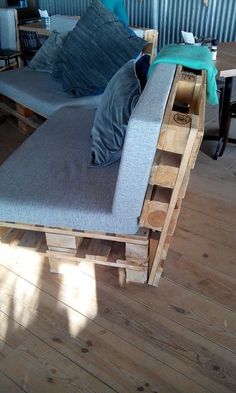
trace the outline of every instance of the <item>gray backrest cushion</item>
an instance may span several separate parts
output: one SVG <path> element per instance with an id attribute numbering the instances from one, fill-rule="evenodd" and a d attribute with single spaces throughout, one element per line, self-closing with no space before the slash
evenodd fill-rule
<path id="1" fill-rule="evenodd" d="M 139 216 L 141 211 L 151 169 L 156 150 L 157 143 L 163 116 L 175 73 L 176 65 L 170 64 L 158 64 L 150 78 L 132 114 L 128 124 L 120 165 L 120 166 L 113 203 L 113 213 L 119 212 L 128 216 L 135 214 Z"/>
<path id="2" fill-rule="evenodd" d="M 0 8 L 0 34 L 1 40 L 0 44 L 2 49 L 13 49 L 13 50 L 17 49 L 17 34 L 16 27 L 15 12 L 16 12 L 14 8 L 10 8 L 8 9 L 4 8 Z"/>
<path id="3" fill-rule="evenodd" d="M 108 84 L 106 88 L 96 113 L 94 124 L 91 133 L 92 140 L 91 155 L 91 159 L 90 164 L 94 166 L 104 166 L 109 165 L 120 159 L 126 131 L 128 123 L 131 113 L 135 106 L 141 94 L 141 89 L 139 81 L 136 75 L 134 60 L 130 60 L 115 74 Z"/>
<path id="4" fill-rule="evenodd" d="M 42 46 L 37 52 L 30 62 L 29 64 L 29 68 L 36 71 L 47 72 L 52 73 L 56 63 L 57 63 L 62 46 L 64 40 L 67 34 L 68 33 L 64 33 L 52 32 L 48 39 L 46 40 Z"/>
<path id="5" fill-rule="evenodd" d="M 60 60 L 55 68 L 53 75 L 57 80 L 62 80 L 64 90 L 69 93 L 79 96 L 92 95 L 99 94 L 103 92 L 112 76 L 116 73 L 121 66 L 141 52 L 142 48 L 146 45 L 146 41 L 136 36 L 131 29 L 125 27 L 119 19 L 107 9 L 103 5 L 99 0 L 94 0 L 92 4 L 87 10 L 86 14 L 79 20 L 73 31 L 69 33 L 64 42 L 60 57 Z"/>

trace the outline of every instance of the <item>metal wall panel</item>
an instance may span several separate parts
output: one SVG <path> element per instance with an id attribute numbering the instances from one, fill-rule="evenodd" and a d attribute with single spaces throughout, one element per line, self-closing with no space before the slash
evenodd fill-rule
<path id="1" fill-rule="evenodd" d="M 159 47 L 163 46 L 164 44 L 178 42 L 181 38 L 180 34 L 181 30 L 191 31 L 197 36 L 212 37 L 216 38 L 220 41 L 228 41 L 236 40 L 236 0 L 208 0 L 208 7 L 205 7 L 202 0 L 125 0 L 129 17 L 129 25 L 158 28 L 159 32 Z M 39 0 L 40 4 L 40 8 L 48 10 L 50 14 L 84 15 L 87 7 L 91 2 L 91 0 Z"/>

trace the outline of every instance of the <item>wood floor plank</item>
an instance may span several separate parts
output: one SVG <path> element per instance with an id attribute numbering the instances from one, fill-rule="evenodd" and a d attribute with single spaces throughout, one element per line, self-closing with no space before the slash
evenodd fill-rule
<path id="1" fill-rule="evenodd" d="M 219 248 L 219 242 L 211 240 L 200 234 L 195 234 L 177 227 L 174 235 L 171 242 L 171 249 L 179 254 L 184 253 L 184 256 L 187 257 L 203 266 L 210 268 L 214 271 L 218 271 L 223 273 L 231 277 L 236 277 L 236 250 L 230 247 L 221 244 Z"/>
<path id="2" fill-rule="evenodd" d="M 175 380 L 180 378 L 181 382 L 181 392 L 194 391 L 209 391 L 209 389 L 205 389 L 190 379 L 191 375 L 187 379 L 183 374 L 178 373 L 167 365 L 154 358 L 155 351 L 161 352 L 156 342 L 155 350 L 153 348 L 151 355 L 147 355 L 145 348 L 145 344 L 148 344 L 151 349 L 155 339 L 148 343 L 148 340 L 142 340 L 134 338 L 129 333 L 129 340 L 124 340 L 120 338 L 123 337 L 122 330 L 119 337 L 112 332 L 114 325 L 113 319 L 109 324 L 110 331 L 105 328 L 101 321 L 107 321 L 104 317 L 97 322 L 97 315 L 94 320 L 89 320 L 74 310 L 70 309 L 64 304 L 61 311 L 59 301 L 55 311 L 55 299 L 45 293 L 41 293 L 40 302 L 37 307 L 37 323 L 31 323 L 28 327 L 32 332 L 50 345 L 61 351 L 74 362 L 78 362 L 81 366 L 85 367 L 94 374 L 98 374 L 103 380 L 109 380 L 111 385 L 118 391 L 124 391 L 135 392 L 139 386 L 144 387 L 147 382 L 150 387 L 147 391 L 151 391 L 151 386 L 159 392 L 176 391 Z M 73 336 L 69 328 L 71 321 L 73 322 L 74 328 L 82 326 L 77 335 Z M 136 345 L 131 344 L 127 341 L 142 341 L 142 347 L 146 353 L 139 350 Z M 215 391 L 228 392 L 232 391 L 216 382 L 217 390 Z M 25 304 L 24 311 L 32 314 L 32 321 L 35 314 L 35 310 Z M 1 295 L 4 299 L 7 295 L 7 287 L 10 292 L 12 287 L 5 286 L 1 290 Z M 78 294 L 73 293 L 72 303 L 75 298 L 82 308 L 84 302 L 80 303 Z M 126 337 L 127 324 L 123 324 L 123 332 Z M 191 373 L 191 368 L 187 367 L 186 361 L 185 370 Z M 172 357 L 173 366 L 175 366 L 174 361 L 181 362 Z M 91 313 L 92 302 L 87 308 Z M 15 304 L 21 301 L 15 297 Z M 108 306 L 104 312 L 106 317 Z M 25 283 L 30 288 L 30 283 Z M 63 290 L 68 292 L 68 287 Z M 109 298 L 107 293 L 104 298 Z M 87 286 L 89 280 L 84 284 Z M 96 296 L 95 303 L 94 307 L 96 307 Z M 43 284 L 45 289 L 46 283 Z"/>
<path id="3" fill-rule="evenodd" d="M 199 234 L 209 239 L 224 245 L 232 248 L 236 250 L 236 225 L 229 225 L 222 221 L 212 217 L 205 215 L 204 213 L 196 212 L 194 210 L 186 208 L 183 204 L 179 218 L 178 223 L 178 228 L 188 231 L 194 234 Z"/>
<path id="4" fill-rule="evenodd" d="M 231 355 L 230 361 L 227 360 L 228 356 L 228 351 L 223 349 L 173 322 L 153 313 L 147 308 L 128 298 L 119 292 L 105 286 L 97 285 L 96 297 L 92 299 L 87 309 L 82 306 L 78 300 L 80 290 L 74 288 L 72 299 L 77 299 L 77 307 L 78 311 L 82 311 L 89 317 L 93 316 L 89 314 L 98 303 L 98 308 L 95 320 L 97 324 L 121 337 L 128 342 L 130 342 L 141 350 L 191 378 L 193 380 L 211 391 L 220 393 L 233 391 L 236 386 L 236 380 L 234 380 L 234 373 L 236 376 L 236 355 Z M 58 315 L 47 309 L 52 301 L 48 296 L 44 295 L 43 304 L 41 295 L 41 307 L 46 314 L 52 316 L 51 326 L 48 326 L 48 332 L 52 331 L 52 327 L 58 317 Z M 66 292 L 73 290 L 68 282 L 68 286 L 61 286 L 59 299 L 68 306 L 74 307 L 73 300 L 69 301 L 66 297 Z M 44 282 L 44 290 L 52 294 L 58 293 L 58 290 L 48 282 Z M 90 288 L 92 278 L 84 275 L 82 278 L 85 287 Z M 45 319 L 42 314 L 43 325 L 42 327 L 38 316 L 37 328 L 40 326 L 39 336 L 45 327 Z M 2 298 L 7 297 L 11 288 L 4 287 L 1 291 Z M 60 340 L 67 343 L 67 351 L 70 344 L 69 338 L 60 336 Z M 89 336 L 88 340 L 98 345 L 96 337 Z M 80 332 L 79 339 L 83 339 L 83 332 Z M 121 354 L 117 354 L 116 358 L 122 358 Z M 117 344 L 113 349 L 113 357 L 115 352 Z M 86 327 L 87 334 L 91 327 Z M 62 319 L 60 316 L 59 319 L 62 325 Z M 62 326 L 62 331 L 67 329 Z M 88 363 L 92 363 L 91 357 Z M 27 303 L 24 308 L 28 309 Z M 106 339 L 109 335 L 107 330 Z M 76 320 L 76 313 L 73 319 Z M 70 353 L 66 355 L 72 357 Z M 96 353 L 92 356 L 96 358 Z M 16 305 L 18 300 L 15 298 Z"/>
<path id="5" fill-rule="evenodd" d="M 201 335 L 205 338 L 221 345 L 236 353 L 236 313 L 226 308 L 222 305 L 186 288 L 174 282 L 164 278 L 161 279 L 159 287 L 157 288 L 148 287 L 132 284 L 127 285 L 123 288 L 118 287 L 118 278 L 116 272 L 110 268 L 96 268 L 96 277 L 97 285 L 108 285 L 122 293 L 131 298 L 148 307 L 159 315 L 160 314 Z M 93 272 L 89 271 L 88 266 L 83 269 L 84 273 L 94 277 Z M 174 258 L 180 258 L 180 256 L 174 254 Z"/>
<path id="6" fill-rule="evenodd" d="M 189 183 L 188 190 L 193 192 L 197 192 L 202 195 L 208 196 L 210 195 L 214 197 L 216 194 L 218 198 L 231 203 L 235 203 L 236 198 L 236 194 L 235 179 L 233 178 L 229 181 L 223 179 L 218 181 L 216 178 L 212 177 L 213 178 L 205 177 L 193 171 L 191 174 Z M 204 166 L 201 170 L 205 169 Z"/>
<path id="7" fill-rule="evenodd" d="M 88 393 L 101 391 L 102 392 L 114 392 L 114 390 L 107 387 L 99 381 L 51 348 L 40 340 L 35 337 L 31 336 L 21 345 L 7 356 L 0 364 L 0 368 L 6 376 L 10 376 L 12 380 L 26 392 L 42 393 L 43 392 L 52 393 L 50 392 L 65 393 L 69 392 L 73 393 L 84 392 Z"/>
<path id="8" fill-rule="evenodd" d="M 186 257 L 179 258 L 168 258 L 166 263 L 164 277 L 198 293 L 205 296 L 210 299 L 215 301 L 231 310 L 236 311 L 236 283 L 234 278 L 217 271 L 214 271 L 204 266 L 201 266 L 197 263 Z"/>
<path id="9" fill-rule="evenodd" d="M 221 199 L 217 199 L 217 195 L 215 198 L 207 196 L 205 196 L 195 192 L 188 191 L 185 198 L 183 202 L 183 206 L 187 208 L 206 215 L 212 218 L 212 217 L 225 223 L 230 226 L 234 231 L 236 228 L 236 199 L 234 204 L 227 201 Z"/>
<path id="10" fill-rule="evenodd" d="M 26 391 L 22 389 L 18 386 L 12 381 L 2 373 L 1 369 L 0 372 L 0 392 L 3 393 L 22 393 Z"/>

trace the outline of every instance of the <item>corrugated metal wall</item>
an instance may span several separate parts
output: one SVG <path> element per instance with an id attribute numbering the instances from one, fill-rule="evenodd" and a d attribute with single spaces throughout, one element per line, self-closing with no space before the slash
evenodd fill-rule
<path id="1" fill-rule="evenodd" d="M 202 0 L 126 0 L 126 3 L 129 16 L 130 25 L 158 28 L 159 32 L 159 46 L 169 43 L 178 42 L 180 39 L 180 34 L 181 30 L 193 31 L 196 36 L 210 36 L 216 38 L 220 41 L 229 41 L 236 40 L 236 0 L 208 0 L 208 7 L 204 6 Z M 50 14 L 57 13 L 71 15 L 83 15 L 87 7 L 91 2 L 91 0 L 39 0 L 40 8 L 48 10 Z"/>

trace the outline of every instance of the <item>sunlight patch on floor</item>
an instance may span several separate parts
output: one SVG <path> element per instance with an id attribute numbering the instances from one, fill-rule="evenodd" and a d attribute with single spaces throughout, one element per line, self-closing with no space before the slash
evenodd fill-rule
<path id="1" fill-rule="evenodd" d="M 60 289 L 59 298 L 63 303 L 70 306 L 71 310 L 67 308 L 68 321 L 70 334 L 75 337 L 86 327 L 86 318 L 81 317 L 81 314 L 85 315 L 89 315 L 91 319 L 95 318 L 97 314 L 97 302 L 96 285 L 96 281 L 87 277 L 79 271 L 78 267 L 72 266 L 67 266 L 67 268 L 63 275 Z M 91 264 L 91 269 L 95 269 L 94 265 Z M 74 312 L 79 309 L 80 314 Z"/>
<path id="2" fill-rule="evenodd" d="M 38 289 L 33 285 L 29 285 L 28 280 L 37 286 L 40 278 L 42 265 L 39 261 L 42 257 L 32 250 L 14 247 L 7 244 L 0 244 L 0 263 L 2 267 L 0 271 L 0 295 L 1 301 L 0 308 L 5 314 L 14 319 L 19 323 L 26 327 L 33 322 L 31 315 L 28 311 L 28 308 L 36 309 L 38 304 Z M 3 339 L 7 335 L 8 327 L 6 321 L 2 327 L 1 325 L 1 335 Z M 17 274 L 12 273 L 13 271 Z"/>

